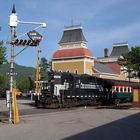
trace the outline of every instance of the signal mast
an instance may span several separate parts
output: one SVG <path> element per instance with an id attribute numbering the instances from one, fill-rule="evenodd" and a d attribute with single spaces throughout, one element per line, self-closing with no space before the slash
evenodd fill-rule
<path id="1" fill-rule="evenodd" d="M 15 6 L 14 4 L 13 6 L 12 13 L 11 13 L 9 21 L 9 24 L 11 28 L 11 52 L 10 69 L 10 91 L 9 108 L 9 122 L 12 123 L 13 123 L 13 111 L 12 107 L 13 97 L 17 95 L 14 95 L 14 79 L 15 73 L 14 62 L 14 58 L 24 50 L 24 49 L 21 51 L 16 55 L 14 53 L 15 46 L 23 46 L 27 47 L 32 46 L 37 47 L 39 51 L 37 52 L 40 52 L 40 49 L 39 44 L 42 38 L 42 37 L 38 32 L 34 31 L 34 30 L 26 34 L 29 36 L 30 40 L 16 39 L 18 38 L 16 34 L 16 31 L 17 25 L 21 24 L 25 24 L 40 25 L 38 26 L 44 28 L 46 27 L 46 23 L 42 22 L 33 22 L 19 21 L 16 13 Z M 38 59 L 37 62 L 37 71 L 36 78 L 37 76 L 37 81 L 39 81 L 38 74 L 39 76 L 39 63 L 40 59 Z M 39 95 L 39 87 L 38 85 L 37 95 Z M 14 109 L 15 107 L 15 102 L 14 104 Z M 37 56 L 40 57 L 40 54 Z"/>

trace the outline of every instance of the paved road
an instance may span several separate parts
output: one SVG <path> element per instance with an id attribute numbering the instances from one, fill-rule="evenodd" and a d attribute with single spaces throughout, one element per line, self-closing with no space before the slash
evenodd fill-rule
<path id="1" fill-rule="evenodd" d="M 1 123 L 0 124 L 0 140 L 16 140 L 14 139 L 23 140 L 62 140 L 60 139 L 67 140 L 125 140 L 123 139 L 130 140 L 139 140 L 140 138 L 140 111 L 135 109 L 101 109 L 89 108 L 79 107 L 81 108 L 77 108 L 70 110 L 65 110 L 61 111 L 55 110 L 51 112 L 50 113 L 47 109 L 42 113 L 31 113 L 27 115 L 22 114 L 21 119 L 21 123 L 17 125 L 12 125 Z M 33 110 L 40 111 L 31 106 L 27 105 L 31 102 L 27 101 L 19 101 L 19 106 L 24 110 Z"/>
<path id="2" fill-rule="evenodd" d="M 77 108 L 73 108 L 69 109 L 67 108 L 55 109 L 49 109 L 41 108 L 37 109 L 34 105 L 34 101 L 31 101 L 29 98 L 25 99 L 24 100 L 19 98 L 17 101 L 17 103 L 19 110 L 20 115 L 23 116 L 31 115 L 40 114 L 55 112 L 65 111 L 72 110 L 76 109 Z M 0 106 L 1 110 L 0 108 L 0 113 L 7 114 L 8 114 L 9 111 L 7 107 L 6 108 L 6 103 L 5 99 L 1 99 L 3 100 L 0 100 Z"/>

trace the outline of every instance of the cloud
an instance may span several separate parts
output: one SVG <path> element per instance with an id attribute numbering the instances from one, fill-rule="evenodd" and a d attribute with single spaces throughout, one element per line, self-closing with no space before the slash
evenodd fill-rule
<path id="1" fill-rule="evenodd" d="M 107 42 L 112 42 L 122 40 L 126 41 L 134 38 L 138 36 L 139 33 L 140 35 L 140 21 L 139 21 L 135 23 L 128 24 L 125 26 L 115 27 L 111 29 L 106 29 L 94 32 L 92 32 L 88 33 L 88 37 L 89 41 L 94 42 L 93 45 L 94 43 L 95 47 L 99 45 L 101 45 Z"/>
<path id="2" fill-rule="evenodd" d="M 110 44 L 120 41 L 127 41 L 132 40 L 135 42 L 139 40 L 140 28 L 140 21 L 136 22 L 139 18 L 139 0 L 130 1 L 126 0 L 74 0 L 48 0 L 50 1 L 44 0 L 18 0 L 20 1 L 14 0 L 2 0 L 2 4 L 0 10 L 2 14 L 0 15 L 2 29 L 1 33 L 5 34 L 0 38 L 4 38 L 8 33 L 8 19 L 13 3 L 15 3 L 18 16 L 20 21 L 34 21 L 45 22 L 47 23 L 47 27 L 43 33 L 44 39 L 41 43 L 42 47 L 42 54 L 46 55 L 46 57 L 50 58 L 54 52 L 58 47 L 58 43 L 61 38 L 63 31 L 64 26 L 68 26 L 71 25 L 71 20 L 73 20 L 73 25 L 82 23 L 85 32 L 85 36 L 88 41 L 89 50 L 93 45 L 93 52 L 98 52 L 100 47 L 108 47 L 108 43 L 111 46 Z M 18 35 L 20 31 L 24 33 L 29 25 L 23 26 L 18 26 Z M 26 64 L 27 62 L 32 65 L 32 61 L 26 61 L 22 61 L 22 57 L 20 62 Z M 24 60 L 29 53 L 30 55 L 30 50 L 27 50 L 27 53 L 24 53 Z M 33 56 L 37 56 L 34 53 Z M 23 57 L 23 55 L 20 56 Z M 10 55 L 10 50 L 9 53 Z"/>

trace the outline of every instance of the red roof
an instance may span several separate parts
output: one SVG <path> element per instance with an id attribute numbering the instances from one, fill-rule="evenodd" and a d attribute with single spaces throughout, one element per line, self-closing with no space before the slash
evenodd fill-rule
<path id="1" fill-rule="evenodd" d="M 106 64 L 107 67 L 111 68 L 111 69 L 119 74 L 120 74 L 120 72 L 121 68 L 119 64 L 115 63 L 111 63 L 113 64 Z"/>
<path id="2" fill-rule="evenodd" d="M 72 49 L 61 49 L 56 51 L 53 56 L 53 59 L 70 58 L 73 57 L 85 57 L 85 56 L 89 57 L 93 57 L 93 55 L 91 51 L 86 48 L 74 48 Z"/>

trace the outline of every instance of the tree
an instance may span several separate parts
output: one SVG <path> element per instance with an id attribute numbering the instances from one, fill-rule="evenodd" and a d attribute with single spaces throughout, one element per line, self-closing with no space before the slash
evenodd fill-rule
<path id="1" fill-rule="evenodd" d="M 28 92 L 29 90 L 33 90 L 34 88 L 34 84 L 33 80 L 29 77 L 24 77 L 22 78 L 17 81 L 17 85 L 18 89 L 19 89 L 24 92 Z"/>
<path id="2" fill-rule="evenodd" d="M 8 89 L 8 85 L 9 81 L 7 77 L 5 76 L 0 75 L 0 89 Z"/>
<path id="3" fill-rule="evenodd" d="M 41 58 L 40 66 L 40 70 L 41 80 L 48 80 L 48 72 L 50 68 L 50 63 L 48 63 L 47 59 L 44 57 Z"/>
<path id="4" fill-rule="evenodd" d="M 132 46 L 131 51 L 129 55 L 131 56 L 131 61 L 130 59 L 131 63 L 132 65 L 133 63 L 133 70 L 135 71 L 136 75 L 134 75 L 140 78 L 139 74 L 140 72 L 140 47 L 136 46 L 135 48 L 133 47 Z"/>
<path id="5" fill-rule="evenodd" d="M 123 67 L 123 71 L 124 71 L 128 73 L 128 78 L 137 77 L 139 77 L 140 79 L 140 47 L 136 46 L 137 47 L 133 47 L 130 49 L 132 50 L 127 53 L 122 55 L 118 60 L 118 64 L 119 64 Z"/>
<path id="6" fill-rule="evenodd" d="M 2 63 L 7 62 L 6 55 L 6 49 L 3 45 L 3 41 L 0 41 L 0 64 L 4 64 Z"/>
<path id="7" fill-rule="evenodd" d="M 33 81 L 31 77 L 28 77 L 29 83 L 30 81 L 30 86 L 29 90 L 34 90 L 35 89 L 35 85 L 34 80 Z"/>

